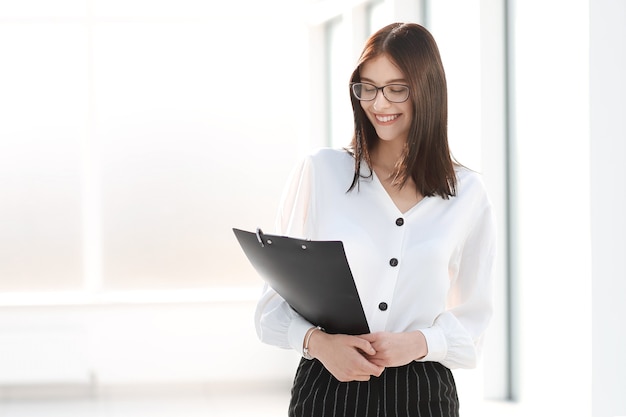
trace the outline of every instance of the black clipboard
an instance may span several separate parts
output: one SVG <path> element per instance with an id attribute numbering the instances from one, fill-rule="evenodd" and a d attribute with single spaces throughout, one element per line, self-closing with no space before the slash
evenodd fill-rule
<path id="1" fill-rule="evenodd" d="M 259 275 L 297 312 L 313 324 L 321 326 L 329 333 L 357 335 L 369 333 L 369 328 L 353 277 L 341 241 L 311 241 L 282 236 L 265 234 L 258 228 L 256 233 L 232 228 L 245 254 Z"/>

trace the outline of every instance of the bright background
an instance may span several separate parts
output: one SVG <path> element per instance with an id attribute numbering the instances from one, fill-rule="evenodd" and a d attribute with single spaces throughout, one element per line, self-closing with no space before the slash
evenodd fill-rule
<path id="1" fill-rule="evenodd" d="M 254 333 L 252 313 L 262 285 L 235 242 L 231 227 L 271 230 L 283 183 L 298 156 L 317 146 L 343 146 L 350 141 L 351 119 L 346 84 L 364 40 L 374 30 L 395 20 L 425 23 L 438 41 L 448 78 L 451 148 L 461 162 L 483 173 L 498 216 L 499 252 L 496 268 L 496 312 L 480 369 L 455 372 L 466 415 L 567 415 L 603 417 L 625 415 L 626 334 L 619 322 L 625 315 L 626 278 L 623 267 L 626 201 L 621 155 L 626 154 L 626 3 L 622 0 L 537 1 L 455 0 L 198 1 L 4 0 L 0 2 L 0 415 L 12 415 L 52 397 L 59 408 L 77 398 L 95 405 L 114 393 L 194 393 L 210 406 L 216 400 L 205 395 L 217 387 L 243 399 L 255 393 L 278 393 L 278 410 L 283 410 L 298 355 L 260 344 Z M 46 402 L 45 415 L 56 409 Z"/>

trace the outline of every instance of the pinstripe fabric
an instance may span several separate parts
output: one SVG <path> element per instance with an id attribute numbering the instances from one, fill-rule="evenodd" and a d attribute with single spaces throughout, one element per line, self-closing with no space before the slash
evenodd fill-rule
<path id="1" fill-rule="evenodd" d="M 293 385 L 288 417 L 459 417 L 459 404 L 453 375 L 449 369 L 437 362 L 414 362 L 398 368 L 387 368 L 379 378 L 373 377 L 367 382 L 356 381 L 345 383 L 337 381 L 319 361 L 302 359 L 297 370 Z"/>

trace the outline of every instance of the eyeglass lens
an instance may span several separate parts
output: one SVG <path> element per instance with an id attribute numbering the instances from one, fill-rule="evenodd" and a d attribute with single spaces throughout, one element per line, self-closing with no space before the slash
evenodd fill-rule
<path id="1" fill-rule="evenodd" d="M 352 87 L 353 93 L 358 100 L 369 101 L 374 100 L 379 90 L 381 90 L 385 98 L 391 102 L 401 102 L 406 101 L 409 95 L 409 90 L 408 86 L 397 84 L 391 84 L 381 87 L 377 87 L 368 83 L 354 83 Z"/>

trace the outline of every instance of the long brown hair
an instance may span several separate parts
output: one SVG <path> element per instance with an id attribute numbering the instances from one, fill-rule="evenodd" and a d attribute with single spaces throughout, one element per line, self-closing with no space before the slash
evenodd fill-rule
<path id="1" fill-rule="evenodd" d="M 356 68 L 352 74 L 350 82 L 361 82 L 360 71 L 365 63 L 383 54 L 392 61 L 404 75 L 410 88 L 413 115 L 406 146 L 394 172 L 394 184 L 400 187 L 404 186 L 409 177 L 413 178 L 419 192 L 425 196 L 438 195 L 445 199 L 456 194 L 456 178 L 453 160 L 448 146 L 447 125 L 447 88 L 445 74 L 437 45 L 431 33 L 420 25 L 409 23 L 393 23 L 381 29 L 372 35 L 366 43 Z M 359 100 L 350 93 L 354 117 L 354 135 L 349 149 L 355 158 L 355 172 L 349 191 L 358 186 L 361 164 L 364 160 L 371 168 L 370 154 L 379 140 L 374 127 L 367 117 L 360 104 Z"/>

